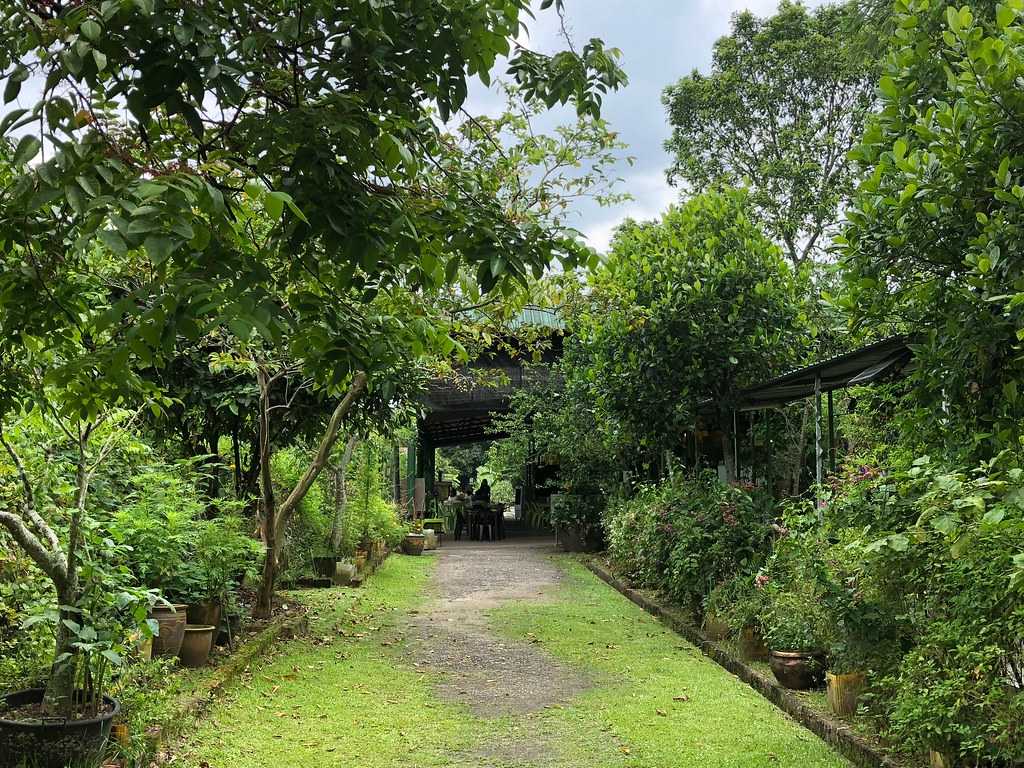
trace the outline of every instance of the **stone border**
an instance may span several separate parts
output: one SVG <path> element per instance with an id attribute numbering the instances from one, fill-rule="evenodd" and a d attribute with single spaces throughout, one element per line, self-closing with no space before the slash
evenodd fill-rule
<path id="1" fill-rule="evenodd" d="M 247 640 L 192 691 L 179 698 L 174 704 L 169 714 L 160 721 L 147 727 L 146 734 L 150 737 L 157 766 L 164 764 L 171 755 L 167 753 L 167 747 L 181 736 L 186 729 L 207 711 L 223 688 L 235 679 L 268 650 L 271 645 L 280 639 L 291 640 L 308 632 L 308 617 L 304 614 L 285 616 L 273 620 Z"/>
<path id="2" fill-rule="evenodd" d="M 662 604 L 648 595 L 628 586 L 593 558 L 583 558 L 585 566 L 603 581 L 693 644 L 712 660 L 747 684 L 764 697 L 834 747 L 847 758 L 862 768 L 908 768 L 909 764 L 883 752 L 878 746 L 854 731 L 844 721 L 832 718 L 810 707 L 786 689 L 740 660 L 719 644 L 710 640 L 678 610 Z"/>

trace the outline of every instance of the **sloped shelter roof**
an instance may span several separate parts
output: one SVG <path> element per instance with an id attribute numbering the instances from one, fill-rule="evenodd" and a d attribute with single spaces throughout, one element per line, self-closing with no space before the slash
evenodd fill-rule
<path id="1" fill-rule="evenodd" d="M 907 336 L 895 336 L 790 372 L 765 382 L 746 389 L 741 393 L 740 410 L 756 410 L 785 404 L 814 396 L 820 380 L 820 391 L 824 393 L 851 386 L 865 385 L 907 372 L 912 356 Z"/>

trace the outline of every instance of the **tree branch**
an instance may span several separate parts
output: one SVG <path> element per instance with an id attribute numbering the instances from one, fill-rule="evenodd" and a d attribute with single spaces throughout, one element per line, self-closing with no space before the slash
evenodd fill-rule
<path id="1" fill-rule="evenodd" d="M 282 532 L 294 510 L 303 499 L 329 459 L 330 453 L 339 435 L 341 425 L 344 418 L 355 402 L 365 390 L 367 385 L 367 374 L 359 371 L 345 396 L 332 413 L 326 432 L 320 443 L 316 456 L 295 487 L 278 509 L 277 518 L 277 530 Z"/>

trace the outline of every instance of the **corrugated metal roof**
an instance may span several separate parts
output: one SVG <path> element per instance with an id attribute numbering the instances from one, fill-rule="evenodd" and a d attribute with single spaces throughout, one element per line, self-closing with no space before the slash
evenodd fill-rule
<path id="1" fill-rule="evenodd" d="M 545 327 L 560 330 L 564 330 L 566 326 L 564 321 L 557 310 L 534 305 L 530 305 L 525 307 L 516 317 L 509 322 L 510 327 L 515 328 L 527 326 Z"/>

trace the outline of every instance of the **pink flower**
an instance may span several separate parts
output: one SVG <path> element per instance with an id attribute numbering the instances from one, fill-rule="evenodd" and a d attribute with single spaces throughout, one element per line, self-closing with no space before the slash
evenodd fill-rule
<path id="1" fill-rule="evenodd" d="M 759 589 L 761 589 L 767 585 L 770 581 L 769 577 L 765 574 L 761 573 L 755 577 L 755 586 Z"/>

